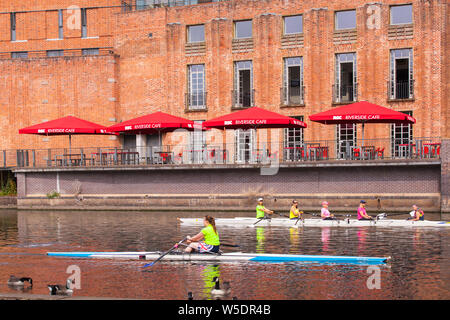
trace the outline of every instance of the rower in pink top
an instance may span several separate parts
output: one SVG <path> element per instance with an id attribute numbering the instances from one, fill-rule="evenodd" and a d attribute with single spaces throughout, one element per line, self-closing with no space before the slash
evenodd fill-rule
<path id="1" fill-rule="evenodd" d="M 335 220 L 334 215 L 329 212 L 328 207 L 328 202 L 324 201 L 325 202 L 322 202 L 321 216 L 323 220 Z"/>
<path id="2" fill-rule="evenodd" d="M 357 211 L 357 219 L 360 220 L 373 220 L 373 217 L 369 216 L 366 211 L 365 207 L 366 201 L 361 199 L 359 207 Z"/>

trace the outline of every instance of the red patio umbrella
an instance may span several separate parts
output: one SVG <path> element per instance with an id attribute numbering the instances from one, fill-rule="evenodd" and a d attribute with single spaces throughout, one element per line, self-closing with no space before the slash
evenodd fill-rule
<path id="1" fill-rule="evenodd" d="M 107 128 L 107 132 L 117 132 L 140 133 L 151 134 L 158 133 L 160 137 L 161 132 L 171 132 L 177 129 L 182 128 L 189 130 L 193 130 L 197 127 L 193 121 L 183 118 L 175 116 L 162 112 L 156 112 L 151 114 L 128 120 L 115 125 L 113 125 Z"/>
<path id="2" fill-rule="evenodd" d="M 24 134 L 53 135 L 69 135 L 69 150 L 71 150 L 71 135 L 90 134 L 111 134 L 106 131 L 106 127 L 92 122 L 88 121 L 72 116 L 67 116 L 65 117 L 45 122 L 28 127 L 20 129 L 18 134 Z"/>
<path id="3" fill-rule="evenodd" d="M 241 111 L 238 111 L 216 118 L 203 122 L 202 126 L 206 128 L 229 129 L 239 129 L 262 128 L 305 128 L 308 126 L 302 121 L 267 110 L 256 107 L 252 107 Z"/>
<path id="4" fill-rule="evenodd" d="M 417 121 L 412 117 L 404 113 L 392 110 L 366 101 L 358 102 L 332 109 L 309 116 L 310 121 L 319 122 L 325 124 L 362 123 L 362 143 L 364 140 L 364 127 L 365 123 L 396 123 L 413 124 Z"/>

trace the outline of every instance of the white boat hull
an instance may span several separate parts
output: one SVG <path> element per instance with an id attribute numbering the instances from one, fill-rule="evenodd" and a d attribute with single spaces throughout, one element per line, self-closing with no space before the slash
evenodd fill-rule
<path id="1" fill-rule="evenodd" d="M 271 226 L 290 227 L 357 227 L 368 226 L 391 227 L 450 227 L 450 222 L 442 221 L 430 221 L 426 220 L 422 221 L 416 221 L 393 219 L 369 220 L 364 220 L 360 221 L 356 219 L 331 220 L 313 219 L 295 220 L 291 220 L 287 218 L 278 218 L 266 219 L 259 221 L 259 219 L 247 217 L 238 217 L 234 218 L 219 218 L 215 219 L 216 226 L 245 227 Z M 199 226 L 203 225 L 203 218 L 179 218 L 181 226 Z"/>
<path id="2" fill-rule="evenodd" d="M 170 261 L 182 261 L 186 262 L 197 261 L 226 262 L 241 262 L 245 261 L 260 262 L 300 262 L 323 263 L 361 264 L 382 264 L 387 263 L 390 257 L 369 257 L 347 256 L 306 255 L 280 254 L 270 254 L 244 253 L 238 252 L 236 253 L 211 254 L 205 253 L 203 254 L 173 253 L 165 255 L 161 260 Z M 162 252 L 48 252 L 46 255 L 56 257 L 81 258 L 110 259 L 143 260 L 156 260 L 161 256 Z"/>

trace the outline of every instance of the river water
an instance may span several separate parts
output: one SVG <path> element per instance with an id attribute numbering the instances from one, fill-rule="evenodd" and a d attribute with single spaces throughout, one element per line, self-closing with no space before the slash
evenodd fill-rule
<path id="1" fill-rule="evenodd" d="M 158 299 L 187 299 L 187 292 L 192 292 L 195 299 L 211 299 L 212 278 L 217 275 L 221 280 L 230 282 L 232 296 L 242 300 L 261 299 L 450 299 L 450 228 L 433 228 L 331 227 L 327 228 L 313 227 L 296 229 L 283 227 L 219 228 L 221 241 L 240 244 L 239 252 L 254 252 L 331 255 L 392 256 L 392 261 L 387 265 L 382 265 L 379 270 L 368 270 L 368 266 L 354 265 L 291 263 L 266 263 L 248 262 L 211 264 L 207 263 L 175 263 L 161 262 L 149 269 L 142 269 L 143 261 L 78 259 L 49 257 L 44 254 L 49 251 L 138 251 L 167 250 L 186 235 L 194 235 L 200 231 L 200 227 L 179 227 L 176 217 L 202 217 L 204 213 L 167 212 L 37 211 L 4 211 L 0 212 L 0 293 L 11 293 L 16 291 L 5 284 L 11 274 L 21 277 L 32 277 L 34 286 L 28 293 L 48 294 L 47 284 L 63 284 L 70 274 L 66 272 L 69 266 L 76 266 L 80 272 L 80 289 L 75 289 L 74 296 Z M 216 217 L 248 216 L 252 213 L 217 213 Z M 427 220 L 439 220 L 441 216 L 428 214 Z M 379 283 L 372 276 L 379 271 Z M 233 248 L 222 248 L 226 251 L 238 251 Z M 376 287 L 369 289 L 368 283 Z"/>

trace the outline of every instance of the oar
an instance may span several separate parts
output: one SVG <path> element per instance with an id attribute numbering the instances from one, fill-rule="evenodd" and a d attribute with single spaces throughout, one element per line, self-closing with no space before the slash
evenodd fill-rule
<path id="1" fill-rule="evenodd" d="M 230 247 L 240 247 L 240 245 L 234 244 L 220 243 L 221 246 Z"/>
<path id="2" fill-rule="evenodd" d="M 162 255 L 157 259 L 154 261 L 143 266 L 143 268 L 149 267 L 154 265 L 157 262 L 163 258 L 163 257 L 171 252 L 184 242 L 187 238 L 186 236 L 185 238 L 176 244 L 169 250 Z"/>
<path id="3" fill-rule="evenodd" d="M 258 218 L 260 219 L 251 226 L 253 226 L 260 222 L 261 221 L 265 219 L 263 218 Z"/>
<path id="4" fill-rule="evenodd" d="M 283 217 L 289 217 L 285 215 L 274 211 L 274 214 L 276 214 Z"/>

